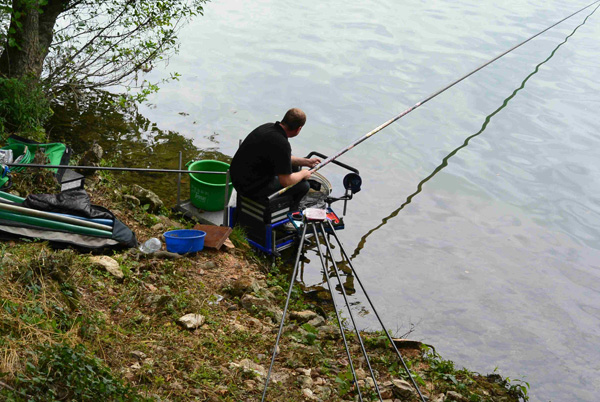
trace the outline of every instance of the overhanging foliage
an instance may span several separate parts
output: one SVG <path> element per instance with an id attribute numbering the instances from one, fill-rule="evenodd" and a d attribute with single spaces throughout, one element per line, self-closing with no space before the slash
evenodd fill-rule
<path id="1" fill-rule="evenodd" d="M 157 62 L 166 59 L 178 49 L 177 34 L 182 25 L 191 18 L 202 13 L 205 0 L 169 0 L 153 1 L 119 0 L 0 0 L 0 74 L 19 77 L 28 74 L 33 74 L 54 90 L 68 90 L 77 91 L 117 85 L 142 87 L 142 95 L 157 88 L 139 79 L 138 73 L 150 71 Z M 41 58 L 43 65 L 36 70 L 35 57 Z M 17 64 L 20 57 L 29 58 L 34 61 Z M 45 49 L 44 42 L 49 44 Z"/>

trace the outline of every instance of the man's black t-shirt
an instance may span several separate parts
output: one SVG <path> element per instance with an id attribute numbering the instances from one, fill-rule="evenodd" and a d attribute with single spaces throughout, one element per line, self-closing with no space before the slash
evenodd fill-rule
<path id="1" fill-rule="evenodd" d="M 266 186 L 279 174 L 292 174 L 291 157 L 291 148 L 286 133 L 277 121 L 276 123 L 267 123 L 258 127 L 247 136 L 234 156 L 230 168 L 231 178 L 234 186 L 239 193 L 249 195 Z"/>

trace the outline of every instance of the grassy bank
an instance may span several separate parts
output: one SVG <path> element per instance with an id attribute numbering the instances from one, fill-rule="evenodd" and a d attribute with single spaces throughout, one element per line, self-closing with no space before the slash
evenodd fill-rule
<path id="1" fill-rule="evenodd" d="M 119 278 L 108 272 L 90 255 L 71 250 L 54 250 L 46 243 L 34 241 L 1 242 L 0 250 L 0 399 L 11 401 L 194 401 L 259 401 L 288 287 L 288 266 L 273 267 L 250 250 L 239 230 L 231 237 L 237 248 L 227 251 L 205 250 L 195 255 L 172 259 L 168 256 L 142 255 L 134 250 L 127 250 L 109 255 L 117 262 L 123 275 Z M 354 401 L 357 395 L 347 358 L 333 312 L 316 306 L 297 289 L 292 295 L 290 311 L 267 396 L 269 401 Z M 423 394 L 432 401 L 516 401 L 526 399 L 526 386 L 520 382 L 509 382 L 497 375 L 482 375 L 458 368 L 428 347 L 418 345 L 401 351 Z M 129 189 L 121 186 L 108 174 L 88 181 L 88 191 L 94 203 L 108 207 L 143 240 L 173 228 L 190 227 L 194 224 L 163 211 L 163 215 L 152 215 L 134 203 Z M 365 342 L 384 400 L 418 401 L 397 358 L 383 333 L 364 333 Z M 347 332 L 364 399 L 377 400 L 353 333 Z M 188 329 L 177 321 L 186 314 L 195 314 L 200 321 L 197 327 Z"/>

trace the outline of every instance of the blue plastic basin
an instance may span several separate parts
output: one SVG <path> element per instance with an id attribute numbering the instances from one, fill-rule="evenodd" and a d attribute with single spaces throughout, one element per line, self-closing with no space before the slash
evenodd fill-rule
<path id="1" fill-rule="evenodd" d="M 202 250 L 204 246 L 204 240 L 207 232 L 191 229 L 183 229 L 181 230 L 176 230 L 165 232 L 164 235 L 167 251 L 175 253 L 182 254 L 197 252 Z"/>

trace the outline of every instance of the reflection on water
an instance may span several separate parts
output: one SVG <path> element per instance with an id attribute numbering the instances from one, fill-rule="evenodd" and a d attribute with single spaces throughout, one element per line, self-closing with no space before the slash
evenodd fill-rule
<path id="1" fill-rule="evenodd" d="M 179 169 L 179 152 L 182 152 L 183 164 L 191 160 L 213 159 L 229 162 L 230 158 L 217 151 L 216 147 L 201 150 L 195 147 L 192 140 L 173 131 L 160 129 L 157 125 L 139 113 L 137 106 L 119 106 L 117 96 L 107 92 L 100 91 L 58 100 L 53 105 L 54 115 L 46 127 L 51 140 L 65 143 L 73 149 L 75 158 L 89 149 L 95 141 L 104 149 L 104 158 L 114 166 L 123 167 L 173 169 Z M 141 183 L 145 187 L 155 192 L 167 205 L 175 203 L 174 187 L 177 179 L 177 174 L 153 173 L 114 173 L 119 176 L 121 181 L 127 184 Z M 189 180 L 187 175 L 182 175 L 182 198 L 189 197 Z"/>
<path id="2" fill-rule="evenodd" d="M 532 401 L 595 400 L 600 390 L 597 379 L 600 337 L 600 245 L 600 165 L 597 108 L 600 92 L 599 23 L 592 18 L 509 102 L 477 138 L 452 156 L 447 153 L 465 142 L 466 133 L 475 133 L 540 60 L 544 60 L 583 18 L 582 14 L 524 46 L 453 88 L 343 157 L 343 161 L 360 169 L 364 188 L 349 206 L 341 237 L 350 252 L 370 230 L 368 241 L 352 261 L 387 326 L 394 329 L 411 322 L 421 322 L 413 335 L 434 345 L 447 359 L 486 374 L 498 366 L 501 374 L 530 381 Z M 314 150 L 330 154 L 418 100 L 488 59 L 574 11 L 573 3 L 555 0 L 544 2 L 472 0 L 345 2 L 338 0 L 310 4 L 270 0 L 225 0 L 211 3 L 204 15 L 184 30 L 181 54 L 170 59 L 169 71 L 154 68 L 149 79 L 157 82 L 174 70 L 182 74 L 181 79 L 166 85 L 139 110 L 151 121 L 191 139 L 183 160 L 195 159 L 194 145 L 233 155 L 240 139 L 260 123 L 277 120 L 288 106 L 304 107 L 309 119 L 301 135 L 292 142 L 293 152 L 302 155 Z M 143 155 L 128 154 L 118 144 L 108 145 L 127 166 L 147 166 L 146 147 L 168 146 L 152 142 L 153 133 L 163 137 L 171 132 L 155 130 L 148 121 L 145 129 L 120 128 Z M 305 283 L 324 285 L 320 262 L 313 252 L 304 267 Z M 154 167 L 176 167 L 178 149 L 171 148 L 162 162 L 157 148 L 150 152 Z M 89 121 L 78 129 L 84 139 L 90 129 L 116 139 L 118 135 Z M 113 116 L 110 110 L 97 111 L 99 119 L 131 121 L 136 118 Z M 322 171 L 335 186 L 343 177 L 330 166 Z M 450 155 L 453 162 L 427 180 L 423 181 Z M 356 277 L 357 292 L 350 298 L 358 301 L 362 292 Z M 54 137 L 71 127 L 56 125 Z M 420 180 L 416 193 L 402 202 Z M 373 230 L 386 214 L 388 222 Z M 79 133 L 66 142 L 79 142 Z M 77 116 L 67 124 L 80 125 Z M 400 203 L 403 214 L 393 215 Z"/>
<path id="3" fill-rule="evenodd" d="M 315 300 L 319 301 L 319 298 L 323 297 L 323 301 L 327 302 L 330 298 L 327 283 L 327 279 L 325 275 L 334 280 L 336 290 L 341 294 L 342 290 L 336 277 L 333 262 L 334 260 L 340 276 L 343 280 L 343 285 L 345 290 L 348 295 L 352 295 L 356 292 L 352 270 L 345 259 L 337 259 L 334 255 L 333 259 L 329 251 L 324 255 L 325 261 L 325 266 L 322 265 L 318 256 L 317 244 L 313 241 L 305 245 L 299 265 L 299 283 L 307 295 Z M 305 281 L 305 270 L 314 268 L 316 262 L 322 268 L 320 272 L 321 280 L 316 280 L 312 277 Z M 307 253 L 314 257 L 314 262 L 307 257 Z M 335 245 L 330 243 L 332 250 L 335 254 Z M 323 243 L 322 246 L 323 250 L 325 250 Z"/>
<path id="4" fill-rule="evenodd" d="M 422 191 L 424 185 L 438 173 L 447 166 L 449 159 L 458 153 L 462 149 L 469 145 L 469 141 L 483 133 L 491 121 L 492 118 L 508 105 L 511 99 L 513 99 L 519 91 L 523 89 L 530 78 L 539 72 L 541 66 L 550 60 L 561 46 L 565 44 L 576 32 L 580 27 L 584 25 L 600 6 L 597 6 L 584 20 L 581 24 L 580 24 L 560 43 L 556 47 L 547 58 L 536 66 L 533 72 L 528 75 L 523 81 L 520 86 L 516 89 L 503 101 L 502 105 L 486 117 L 484 122 L 480 130 L 474 134 L 466 138 L 463 144 L 449 153 L 435 169 L 425 178 L 418 183 L 416 191 L 408 196 L 405 201 L 395 210 L 390 213 L 387 217 L 383 218 L 381 223 L 375 227 L 369 230 L 366 234 L 362 236 L 351 257 L 352 260 L 359 255 L 361 250 L 364 248 L 368 237 L 386 224 L 392 219 L 397 216 L 402 209 L 411 203 L 412 199 Z"/>

